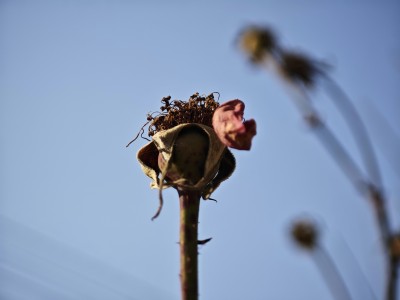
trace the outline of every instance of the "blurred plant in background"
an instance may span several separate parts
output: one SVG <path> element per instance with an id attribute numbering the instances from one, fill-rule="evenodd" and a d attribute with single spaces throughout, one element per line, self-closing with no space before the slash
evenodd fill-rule
<path id="1" fill-rule="evenodd" d="M 301 219 L 294 222 L 291 229 L 291 234 L 293 239 L 299 247 L 307 251 L 314 260 L 321 274 L 328 286 L 334 299 L 350 300 L 351 297 L 347 287 L 335 264 L 329 254 L 324 248 L 320 240 L 320 233 L 316 224 L 312 221 L 308 219 Z"/>
<path id="2" fill-rule="evenodd" d="M 267 70 L 273 70 L 291 90 L 294 102 L 304 120 L 347 177 L 358 193 L 370 201 L 375 214 L 383 248 L 386 257 L 387 279 L 385 299 L 395 300 L 397 293 L 397 282 L 400 258 L 399 247 L 399 233 L 391 225 L 387 210 L 385 194 L 383 190 L 379 166 L 370 139 L 360 116 L 347 95 L 327 73 L 328 65 L 297 51 L 287 50 L 280 45 L 276 34 L 270 27 L 250 26 L 243 29 L 239 35 L 238 42 L 239 46 L 247 56 L 252 64 Z M 292 236 L 299 246 L 309 251 L 313 256 L 322 273 L 331 275 L 323 275 L 336 299 L 351 299 L 347 289 L 334 263 L 326 252 L 324 252 L 318 242 L 318 231 L 315 225 L 307 221 L 299 221 L 293 226 Z M 327 127 L 313 103 L 311 93 L 317 85 L 322 87 L 344 118 L 350 130 L 357 145 L 362 161 L 362 166 L 358 165 L 339 138 Z"/>

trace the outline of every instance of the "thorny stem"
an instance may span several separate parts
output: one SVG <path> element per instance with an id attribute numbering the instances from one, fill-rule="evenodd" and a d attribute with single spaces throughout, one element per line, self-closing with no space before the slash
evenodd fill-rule
<path id="1" fill-rule="evenodd" d="M 199 191 L 182 190 L 178 188 L 179 199 L 180 203 L 180 264 L 181 262 L 180 270 L 181 288 L 182 300 L 198 300 L 198 222 L 200 198 L 201 194 Z"/>

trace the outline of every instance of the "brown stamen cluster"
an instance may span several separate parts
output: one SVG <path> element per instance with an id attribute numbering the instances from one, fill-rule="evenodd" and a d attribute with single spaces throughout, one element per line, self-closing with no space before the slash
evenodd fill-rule
<path id="1" fill-rule="evenodd" d="M 150 113 L 147 117 L 147 119 L 150 123 L 148 130 L 148 135 L 151 136 L 160 131 L 172 128 L 180 124 L 189 123 L 197 123 L 212 127 L 212 117 L 215 110 L 220 104 L 216 101 L 215 101 L 213 93 L 205 97 L 198 94 L 200 93 L 195 93 L 190 97 L 188 101 L 175 100 L 171 101 L 171 96 L 164 97 L 161 101 L 164 105 L 160 107 L 161 113 L 154 117 Z"/>
<path id="2" fill-rule="evenodd" d="M 171 100 L 171 96 L 163 97 L 161 101 L 163 105 L 160 108 L 161 112 L 154 112 L 147 115 L 147 122 L 142 127 L 134 139 L 128 143 L 127 147 L 137 139 L 139 135 L 143 138 L 148 140 L 147 138 L 143 137 L 144 129 L 148 123 L 148 136 L 150 137 L 160 131 L 169 129 L 181 124 L 190 123 L 197 123 L 212 127 L 212 118 L 215 110 L 219 107 L 219 103 L 214 98 L 215 93 L 219 95 L 220 94 L 216 92 L 210 94 L 207 96 L 201 96 L 197 93 L 193 94 L 187 101 L 177 100 Z"/>

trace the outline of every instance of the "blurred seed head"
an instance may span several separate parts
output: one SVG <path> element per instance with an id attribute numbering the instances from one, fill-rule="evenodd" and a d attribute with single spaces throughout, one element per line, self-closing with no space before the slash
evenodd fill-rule
<path id="1" fill-rule="evenodd" d="M 310 87 L 314 85 L 317 75 L 321 74 L 321 70 L 315 61 L 303 54 L 295 52 L 286 51 L 282 51 L 280 55 L 280 61 L 279 65 L 281 73 L 288 81 L 298 83 L 302 83 L 306 86 Z"/>
<path id="2" fill-rule="evenodd" d="M 291 232 L 293 240 L 297 243 L 297 245 L 307 250 L 312 250 L 317 246 L 319 234 L 316 225 L 312 222 L 308 220 L 299 220 L 301 221 L 297 221 L 292 225 L 292 229 Z"/>
<path id="3" fill-rule="evenodd" d="M 266 59 L 269 54 L 273 53 L 273 52 L 277 46 L 277 41 L 276 37 L 274 33 L 270 28 L 254 26 L 250 26 L 243 29 L 239 36 L 239 45 L 244 52 L 249 56 L 250 60 L 254 63 L 259 63 Z"/>

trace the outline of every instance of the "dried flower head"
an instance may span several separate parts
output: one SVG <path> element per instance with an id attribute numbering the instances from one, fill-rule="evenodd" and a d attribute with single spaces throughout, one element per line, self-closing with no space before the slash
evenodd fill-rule
<path id="1" fill-rule="evenodd" d="M 153 188 L 160 188 L 172 186 L 178 186 L 191 189 L 203 189 L 215 176 L 218 171 L 221 158 L 225 153 L 226 147 L 222 144 L 212 128 L 201 124 L 194 123 L 190 124 L 181 124 L 170 129 L 158 132 L 154 135 L 152 141 L 140 149 L 137 156 L 140 163 L 145 174 L 153 179 L 151 186 Z"/>
<path id="2" fill-rule="evenodd" d="M 314 223 L 310 221 L 306 220 L 302 220 L 294 223 L 292 227 L 292 231 L 291 231 L 293 239 L 296 241 L 299 246 L 304 248 L 308 250 L 313 250 L 315 247 L 317 243 L 318 237 L 318 232 L 316 227 Z"/>
<path id="3" fill-rule="evenodd" d="M 244 103 L 239 99 L 228 101 L 220 106 L 213 94 L 203 97 L 196 93 L 186 101 L 176 100 L 172 101 L 170 96 L 162 98 L 161 112 L 147 115 L 147 121 L 133 141 L 137 139 L 140 133 L 144 133 L 144 127 L 148 124 L 148 135 L 153 139 L 138 151 L 137 158 L 144 173 L 152 179 L 151 187 L 159 189 L 160 206 L 154 218 L 159 214 L 163 203 L 162 194 L 162 188 L 173 187 L 179 190 L 192 190 L 199 191 L 204 199 L 209 199 L 213 191 L 232 174 L 235 168 L 235 158 L 226 146 L 248 151 L 251 146 L 251 141 L 256 132 L 255 120 L 243 121 Z"/>
<path id="4" fill-rule="evenodd" d="M 143 171 L 146 175 L 152 179 L 151 186 L 160 190 L 159 194 L 160 206 L 153 219 L 160 213 L 163 201 L 162 194 L 162 188 L 172 187 L 189 190 L 195 190 L 200 191 L 203 199 L 209 199 L 213 191 L 218 188 L 221 182 L 227 179 L 233 172 L 235 168 L 235 161 L 233 156 L 227 148 L 219 139 L 211 127 L 195 123 L 186 123 L 158 132 L 153 136 L 153 140 L 139 150 L 137 157 Z"/>
<path id="5" fill-rule="evenodd" d="M 212 127 L 212 116 L 215 110 L 220 105 L 214 98 L 214 93 L 207 96 L 200 96 L 199 93 L 195 93 L 187 101 L 175 100 L 171 101 L 171 96 L 164 97 L 161 101 L 163 105 L 160 107 L 161 113 L 154 117 L 151 115 L 148 116 L 148 121 L 150 121 L 148 133 L 149 136 L 153 136 L 155 133 L 172 128 L 178 125 L 188 123 L 197 123 Z"/>
<path id="6" fill-rule="evenodd" d="M 266 59 L 267 55 L 273 52 L 276 46 L 276 38 L 274 32 L 270 28 L 264 27 L 253 26 L 249 26 L 243 30 L 239 36 L 239 44 L 243 51 L 248 54 L 252 62 L 258 63 Z"/>
<path id="7" fill-rule="evenodd" d="M 281 72 L 286 79 L 292 82 L 302 83 L 307 86 L 313 86 L 317 75 L 321 74 L 321 70 L 315 61 L 302 54 L 294 52 L 284 51 L 280 55 L 280 62 L 279 66 Z"/>

